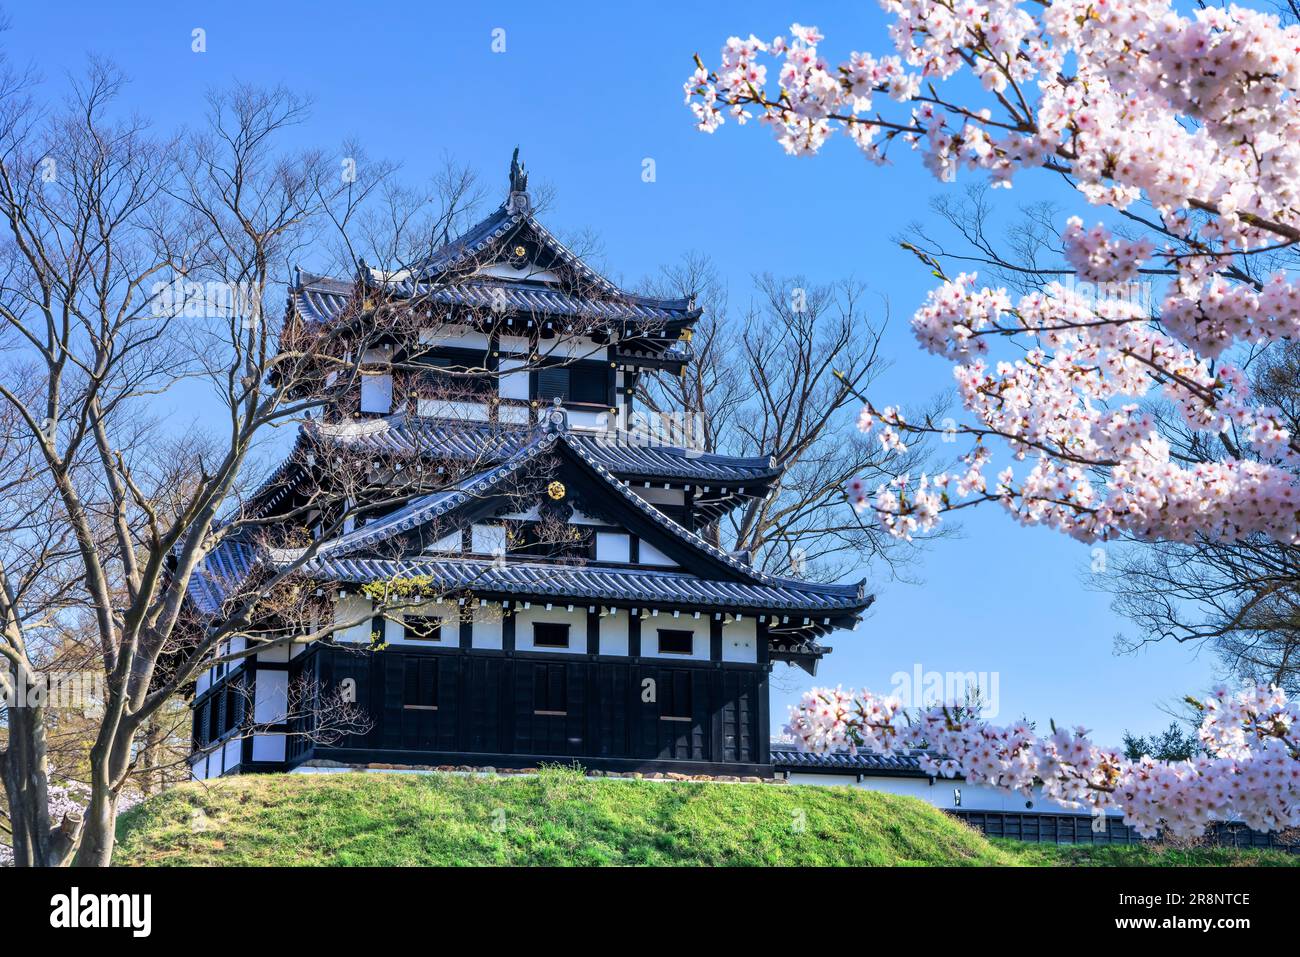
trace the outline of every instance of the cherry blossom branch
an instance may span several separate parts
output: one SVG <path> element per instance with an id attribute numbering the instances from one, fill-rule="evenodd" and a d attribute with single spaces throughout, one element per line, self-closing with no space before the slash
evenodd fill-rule
<path id="1" fill-rule="evenodd" d="M 1092 204 L 1108 206 L 1149 230 L 1154 240 L 1120 238 L 1073 217 L 1062 235 L 1071 278 L 1098 287 L 1131 283 L 1136 276 L 1169 278 L 1156 310 L 1114 295 L 1087 295 L 1058 282 L 1013 302 L 1004 289 L 979 288 L 973 273 L 948 278 L 933 258 L 912 247 L 942 283 L 913 317 L 913 329 L 923 347 L 950 360 L 964 406 L 978 424 L 949 429 L 975 438 L 964 476 L 901 477 L 870 500 L 859 482 L 847 488 L 858 507 L 874 507 L 887 528 L 904 538 L 934 525 L 941 513 L 970 502 L 999 500 L 1023 522 L 1050 525 L 1083 540 L 1108 538 L 1240 540 L 1258 533 L 1281 542 L 1300 541 L 1300 443 L 1277 408 L 1253 404 L 1244 374 L 1227 356 L 1238 345 L 1258 347 L 1300 335 L 1300 288 L 1280 271 L 1262 281 L 1242 266 L 1247 257 L 1284 250 L 1300 238 L 1300 27 L 1282 27 L 1277 17 L 1233 6 L 1179 13 L 1168 0 L 1131 0 L 1122 5 L 1080 0 L 1028 5 L 1009 0 L 884 0 L 896 52 L 888 57 L 855 52 L 833 67 L 818 52 L 823 38 L 816 28 L 793 24 L 788 37 L 729 39 L 713 72 L 699 58 L 684 91 L 700 130 L 714 133 L 729 117 L 741 125 L 756 117 L 791 155 L 816 153 L 839 130 L 876 163 L 900 136 L 943 181 L 968 168 L 1007 188 L 1021 169 L 1053 171 Z M 1175 404 L 1188 428 L 1220 437 L 1228 455 L 1216 461 L 1188 463 L 1177 457 L 1142 402 L 1158 393 Z M 991 458 L 981 439 L 1004 441 L 1016 459 L 1037 456 L 1017 485 L 1004 469 L 992 494 L 981 471 Z M 863 428 L 879 423 L 885 448 L 905 449 L 900 435 L 923 430 L 864 403 Z M 964 72 L 978 78 L 988 100 L 947 94 L 942 84 Z M 1022 352 L 1013 362 L 988 359 L 992 347 L 1003 343 Z M 769 57 L 778 63 L 774 84 L 769 78 Z M 1146 203 L 1154 216 L 1133 212 Z"/>
<path id="2" fill-rule="evenodd" d="M 1026 721 L 995 727 L 965 709 L 939 705 L 910 716 L 896 698 L 827 688 L 811 689 L 791 711 L 786 731 L 804 749 L 822 752 L 867 750 L 878 753 L 920 749 L 922 769 L 935 776 L 956 777 L 1027 795 L 1040 786 L 1045 797 L 1068 807 L 1088 807 L 1098 814 L 1114 809 L 1143 836 L 1153 837 L 1162 832 L 1177 838 L 1197 838 L 1215 821 L 1241 820 L 1256 831 L 1280 831 L 1300 824 L 1300 707 L 1277 688 L 1261 687 L 1233 694 L 1221 687 L 1204 701 L 1188 699 L 1203 715 L 1198 735 L 1205 752 L 1188 761 L 1127 760 L 1116 752 L 1095 746 L 1084 728 L 1065 729 L 1052 724 L 1050 736 L 1039 736 Z"/>

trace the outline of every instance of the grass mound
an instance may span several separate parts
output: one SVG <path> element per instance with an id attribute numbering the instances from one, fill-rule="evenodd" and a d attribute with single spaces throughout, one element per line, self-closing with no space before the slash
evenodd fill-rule
<path id="1" fill-rule="evenodd" d="M 118 865 L 444 866 L 449 865 L 839 865 L 1066 865 L 1298 863 L 1294 855 L 1212 849 L 1176 851 L 1152 847 L 1066 848 L 991 840 L 919 800 L 857 789 L 783 785 L 688 783 L 588 778 L 572 769 L 547 769 L 535 777 L 352 773 L 248 776 L 182 785 L 155 797 L 123 816 L 119 825 Z"/>

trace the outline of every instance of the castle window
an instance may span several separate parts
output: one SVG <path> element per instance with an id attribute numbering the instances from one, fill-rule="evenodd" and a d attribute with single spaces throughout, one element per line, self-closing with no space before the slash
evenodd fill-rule
<path id="1" fill-rule="evenodd" d="M 210 729 L 210 712 L 212 701 L 210 698 L 202 707 L 196 709 L 195 716 L 194 741 L 197 748 L 202 748 L 211 742 Z"/>
<path id="2" fill-rule="evenodd" d="M 217 740 L 221 734 L 221 711 L 222 695 L 218 691 L 210 698 L 206 708 L 208 719 L 208 724 L 206 742 L 211 743 Z"/>
<path id="3" fill-rule="evenodd" d="M 456 358 L 441 356 L 427 356 L 420 361 L 427 367 L 420 376 L 421 392 L 428 398 L 458 400 L 482 400 L 495 394 L 497 389 L 496 381 L 490 374 L 470 373 L 470 369 L 482 366 L 481 357 Z"/>
<path id="4" fill-rule="evenodd" d="M 589 560 L 595 557 L 595 536 L 576 525 L 557 526 L 550 523 L 520 522 L 513 525 L 504 542 L 509 553 L 524 556 L 551 559 L 572 559 Z"/>
<path id="5" fill-rule="evenodd" d="M 442 619 L 433 617 L 420 615 L 405 615 L 404 620 L 404 636 L 407 640 L 441 642 Z"/>
<path id="6" fill-rule="evenodd" d="M 567 716 L 567 671 L 565 665 L 536 665 L 534 669 L 534 714 L 546 716 Z"/>
<path id="7" fill-rule="evenodd" d="M 609 370 L 604 364 L 575 364 L 563 366 L 555 366 L 539 369 L 537 376 L 537 398 L 543 402 L 549 402 L 558 397 L 564 402 L 604 406 L 609 404 Z"/>
<path id="8" fill-rule="evenodd" d="M 691 655 L 694 649 L 694 632 L 687 630 L 676 630 L 658 629 L 658 650 L 660 654 Z"/>
<path id="9" fill-rule="evenodd" d="M 534 622 L 533 627 L 533 646 L 540 648 L 569 648 L 569 624 Z"/>
<path id="10" fill-rule="evenodd" d="M 224 692 L 225 698 L 223 720 L 223 733 L 238 729 L 242 723 L 243 713 L 243 684 L 242 679 L 229 682 Z"/>
<path id="11" fill-rule="evenodd" d="M 437 658 L 409 657 L 404 661 L 404 682 L 403 705 L 406 710 L 438 710 L 438 662 Z"/>

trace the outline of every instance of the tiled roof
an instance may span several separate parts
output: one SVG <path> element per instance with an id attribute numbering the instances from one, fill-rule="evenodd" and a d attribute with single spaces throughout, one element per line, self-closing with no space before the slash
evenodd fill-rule
<path id="1" fill-rule="evenodd" d="M 538 457 L 554 444 L 554 434 L 543 433 L 501 464 L 474 474 L 449 487 L 415 499 L 395 511 L 374 520 L 354 531 L 320 545 L 316 554 L 322 558 L 357 554 L 446 514 L 471 501 L 496 494 L 502 483 Z"/>
<path id="2" fill-rule="evenodd" d="M 503 206 L 454 240 L 447 243 L 397 280 L 370 269 L 369 280 L 400 296 L 417 296 L 436 304 L 508 311 L 539 316 L 569 317 L 650 325 L 645 346 L 662 359 L 685 362 L 691 356 L 688 346 L 672 341 L 681 325 L 697 319 L 701 312 L 689 298 L 667 299 L 638 295 L 622 290 L 583 261 L 529 213 L 514 213 Z M 532 232 L 538 242 L 579 277 L 581 295 L 543 282 L 464 276 L 444 282 L 446 275 L 463 265 L 475 266 L 474 258 L 517 230 Z M 326 322 L 341 315 L 354 290 L 353 282 L 303 273 L 293 294 L 297 311 L 311 322 Z M 654 334 L 654 324 L 672 324 L 671 338 L 660 340 Z"/>
<path id="3" fill-rule="evenodd" d="M 297 286 L 292 292 L 296 310 L 307 321 L 315 323 L 324 323 L 332 321 L 342 314 L 354 291 L 354 286 L 352 282 L 301 272 Z"/>
<path id="4" fill-rule="evenodd" d="M 558 433 L 576 456 L 601 477 L 614 492 L 672 536 L 681 540 L 696 551 L 700 552 L 745 578 L 763 582 L 772 581 L 774 577 L 754 568 L 747 562 L 705 540 L 701 536 L 677 523 L 658 508 L 637 495 L 611 472 L 592 451 L 579 442 L 573 440 L 572 434 L 566 430 Z M 838 587 L 855 587 L 862 598 L 862 582 L 856 586 L 833 586 Z"/>
<path id="5" fill-rule="evenodd" d="M 396 416 L 388 418 L 336 424 L 317 422 L 311 424 L 314 434 L 323 440 L 370 453 L 404 456 L 416 454 L 488 463 L 513 454 L 533 436 L 529 427 L 462 424 L 450 424 L 420 417 Z M 648 445 L 626 433 L 594 433 L 569 432 L 568 440 L 617 476 L 729 484 L 752 482 L 761 489 L 782 472 L 770 456 L 728 456 L 671 447 Z"/>
<path id="6" fill-rule="evenodd" d="M 447 270 L 486 249 L 502 238 L 522 221 L 523 217 L 509 209 L 503 204 L 487 217 L 469 228 L 464 233 L 435 250 L 416 270 L 424 275 L 433 275 Z"/>
<path id="7" fill-rule="evenodd" d="M 889 755 L 863 750 L 851 754 L 845 751 L 827 752 L 813 752 L 775 746 L 770 751 L 772 765 L 776 771 L 806 771 L 810 772 L 856 774 L 861 773 L 892 773 L 907 776 L 928 776 L 921 769 L 922 752 L 897 752 Z"/>
<path id="8" fill-rule="evenodd" d="M 574 295 L 556 287 L 533 282 L 473 279 L 449 284 L 437 284 L 404 282 L 395 286 L 398 292 L 432 304 L 447 305 L 463 305 L 471 308 L 540 316 L 573 317 L 613 322 L 666 323 L 695 317 L 700 311 L 691 307 L 688 300 L 661 300 L 621 293 L 601 298 Z"/>
<path id="9" fill-rule="evenodd" d="M 604 566 L 593 563 L 581 565 L 519 561 L 495 562 L 480 559 L 417 557 L 390 559 L 348 557 L 323 557 L 304 564 L 303 573 L 320 580 L 357 583 L 428 575 L 437 587 L 495 594 L 514 594 L 611 602 L 630 601 L 724 608 L 755 608 L 817 615 L 860 611 L 867 603 L 859 593 L 837 586 L 825 586 L 774 578 L 771 584 L 708 580 L 685 572 Z"/>
<path id="10" fill-rule="evenodd" d="M 242 542 L 228 540 L 220 543 L 206 556 L 192 576 L 187 593 L 199 610 L 205 614 L 215 614 L 227 597 L 245 581 L 261 557 L 260 551 L 254 546 Z"/>
<path id="11" fill-rule="evenodd" d="M 833 612 L 857 614 L 872 604 L 862 582 L 845 585 L 815 584 L 768 574 L 710 544 L 639 497 L 609 471 L 575 436 L 553 420 L 547 431 L 535 431 L 531 440 L 502 462 L 435 493 L 417 498 L 398 510 L 334 540 L 322 544 L 301 570 L 316 578 L 353 581 L 428 574 L 446 588 L 470 587 L 487 592 L 533 594 L 596 600 L 665 601 L 688 605 L 767 609 L 805 613 L 805 617 Z M 509 560 L 504 563 L 457 558 L 437 559 L 419 556 L 391 559 L 374 556 L 376 546 L 478 499 L 492 495 L 512 475 L 549 450 L 562 445 L 607 483 L 609 490 L 684 545 L 730 571 L 733 580 L 714 580 L 683 572 L 586 564 L 579 566 Z M 304 550 L 261 551 L 231 542 L 212 552 L 196 580 L 195 602 L 210 614 L 260 559 L 282 568 L 302 558 Z M 825 649 L 790 635 L 790 655 L 816 656 Z"/>
<path id="12" fill-rule="evenodd" d="M 402 508 L 318 548 L 321 556 L 354 555 L 447 513 L 470 501 L 490 494 L 510 476 L 551 448 L 562 443 L 599 476 L 611 491 L 670 535 L 680 540 L 693 550 L 707 556 L 746 580 L 762 584 L 773 583 L 779 586 L 794 581 L 770 575 L 754 568 L 747 562 L 715 546 L 670 518 L 636 494 L 614 475 L 586 445 L 571 432 L 554 425 L 545 431 L 533 431 L 533 438 L 500 464 L 466 478 L 452 487 L 418 498 Z M 865 595 L 860 584 L 847 586 L 824 586 L 860 601 Z"/>
<path id="13" fill-rule="evenodd" d="M 466 264 L 472 265 L 473 257 L 487 250 L 517 229 L 526 229 L 532 232 L 540 244 L 595 289 L 607 293 L 619 292 L 618 287 L 586 263 L 555 236 L 530 211 L 513 211 L 503 204 L 488 217 L 471 227 L 463 234 L 437 250 L 413 271 L 422 278 L 433 278 Z"/>
<path id="14" fill-rule="evenodd" d="M 782 473 L 771 456 L 729 456 L 664 446 L 643 445 L 622 433 L 611 435 L 604 433 L 593 435 L 571 433 L 570 442 L 578 446 L 612 472 L 621 475 L 641 475 L 699 481 L 739 482 L 752 481 L 764 484 Z"/>

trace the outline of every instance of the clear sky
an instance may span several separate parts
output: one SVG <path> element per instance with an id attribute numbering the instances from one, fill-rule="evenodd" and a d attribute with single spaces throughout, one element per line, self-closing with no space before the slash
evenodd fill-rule
<path id="1" fill-rule="evenodd" d="M 695 132 L 680 92 L 697 50 L 712 64 L 723 39 L 734 33 L 772 37 L 794 21 L 821 26 L 832 58 L 856 49 L 890 53 L 883 18 L 874 3 L 750 2 L 728 11 L 717 4 L 516 3 L 472 4 L 319 2 L 22 2 L 5 4 L 13 29 L 1 39 L 17 61 L 34 63 L 53 86 L 92 53 L 110 56 L 133 78 L 128 101 L 162 131 L 201 122 L 203 90 L 235 80 L 287 86 L 314 99 L 313 118 L 294 134 L 305 144 L 333 147 L 350 135 L 362 139 L 370 155 L 400 161 L 412 180 L 431 172 L 445 153 L 474 166 L 504 190 L 510 151 L 518 143 L 533 180 L 554 185 L 558 195 L 546 222 L 563 232 L 591 228 L 603 241 L 606 267 L 629 285 L 690 250 L 709 253 L 730 283 L 733 306 L 748 293 L 748 277 L 759 270 L 824 282 L 852 276 L 888 298 L 893 314 L 885 351 L 894 365 L 876 392 L 881 404 L 919 402 L 950 385 L 946 363 L 919 351 L 906 322 L 933 279 L 889 240 L 910 221 L 927 216 L 927 200 L 944 189 L 907 153 L 883 170 L 864 162 L 847 141 L 832 144 L 817 159 L 788 159 L 763 128 L 726 126 L 712 137 Z M 1151 731 L 1168 724 L 1159 707 L 1210 684 L 1210 655 L 1164 642 L 1137 656 L 1114 656 L 1112 638 L 1128 624 L 1110 612 L 1108 597 L 1084 586 L 1091 550 L 1052 532 L 1021 528 L 992 507 L 963 519 L 963 536 L 935 544 L 916 570 L 920 585 L 873 579 L 877 606 L 856 632 L 837 634 L 817 681 L 888 689 L 895 671 L 997 672 L 1000 717 L 1087 724 L 1102 743 L 1117 743 L 1122 730 Z M 1046 196 L 1028 175 L 1002 201 L 1017 205 Z M 773 696 L 774 718 L 796 697 L 792 689 Z M 194 29 L 206 30 L 206 53 L 191 51 Z M 504 29 L 505 53 L 493 53 L 493 30 Z M 644 159 L 655 160 L 655 182 L 641 179 Z M 1074 209 L 1080 205 L 1059 191 L 1051 194 Z"/>

